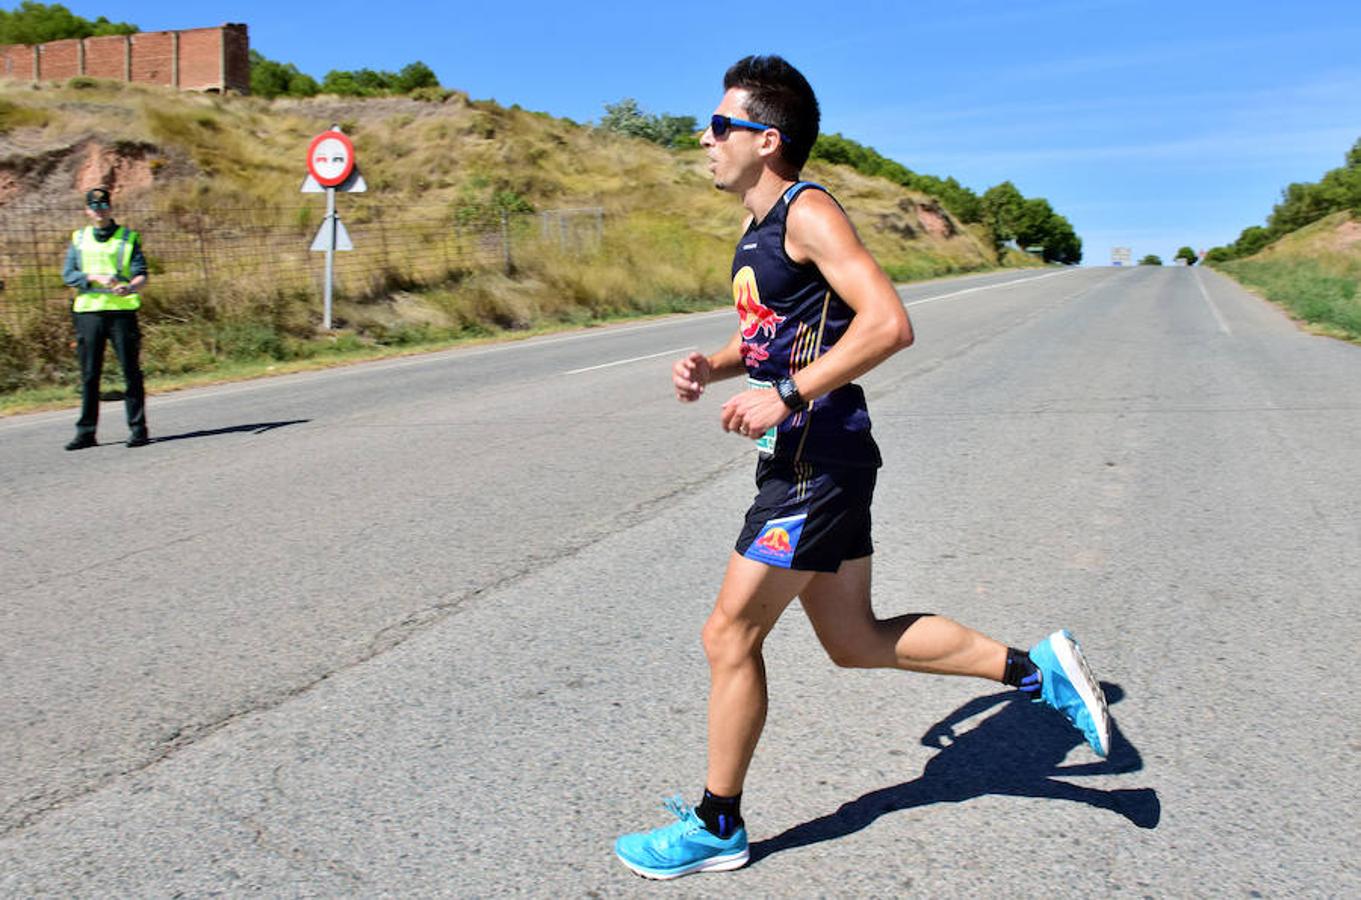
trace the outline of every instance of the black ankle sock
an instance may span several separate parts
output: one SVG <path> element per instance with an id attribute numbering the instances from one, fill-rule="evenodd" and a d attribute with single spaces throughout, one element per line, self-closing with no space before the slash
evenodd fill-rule
<path id="1" fill-rule="evenodd" d="M 741 792 L 732 797 L 722 797 L 714 794 L 706 789 L 701 802 L 695 810 L 696 814 L 704 823 L 708 831 L 720 838 L 726 838 L 732 835 L 743 823 L 740 813 Z"/>
<path id="2" fill-rule="evenodd" d="M 1007 658 L 1002 680 L 1004 684 L 1017 688 L 1026 693 L 1034 693 L 1040 690 L 1041 682 L 1041 677 L 1038 669 L 1030 659 L 1027 652 L 1014 648 L 1008 648 Z"/>

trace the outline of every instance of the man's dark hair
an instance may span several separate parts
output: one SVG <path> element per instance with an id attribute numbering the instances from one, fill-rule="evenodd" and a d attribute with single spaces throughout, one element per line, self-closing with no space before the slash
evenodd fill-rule
<path id="1" fill-rule="evenodd" d="M 786 138 L 782 145 L 783 158 L 799 171 L 806 162 L 819 133 L 820 111 L 813 89 L 801 73 L 780 56 L 747 56 L 728 68 L 724 78 L 724 90 L 741 89 L 748 93 L 747 113 L 755 121 L 778 128 Z"/>

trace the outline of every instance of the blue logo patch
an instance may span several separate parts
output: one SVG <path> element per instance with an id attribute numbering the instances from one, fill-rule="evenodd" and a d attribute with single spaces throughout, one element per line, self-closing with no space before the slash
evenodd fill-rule
<path id="1" fill-rule="evenodd" d="M 801 533 L 807 518 L 807 512 L 795 516 L 769 520 L 765 524 L 757 538 L 753 541 L 744 554 L 745 558 L 783 568 L 790 568 Z"/>

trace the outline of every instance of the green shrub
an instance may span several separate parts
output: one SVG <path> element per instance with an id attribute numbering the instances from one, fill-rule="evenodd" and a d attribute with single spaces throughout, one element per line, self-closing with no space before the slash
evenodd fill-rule
<path id="1" fill-rule="evenodd" d="M 1304 321 L 1334 329 L 1355 340 L 1361 339 L 1361 298 L 1357 287 L 1361 284 L 1361 266 L 1352 267 L 1349 271 L 1331 271 L 1316 260 L 1237 260 L 1221 264 L 1220 269 L 1243 284 L 1260 290 L 1267 299 L 1280 304 Z"/>

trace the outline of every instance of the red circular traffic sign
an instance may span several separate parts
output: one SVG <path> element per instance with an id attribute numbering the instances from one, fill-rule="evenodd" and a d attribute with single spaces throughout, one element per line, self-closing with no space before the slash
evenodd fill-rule
<path id="1" fill-rule="evenodd" d="M 337 187 L 350 177 L 355 167 L 355 153 L 353 145 L 348 136 L 337 130 L 329 130 L 318 135 L 313 139 L 309 148 L 307 162 L 308 170 L 315 180 L 324 187 Z"/>

